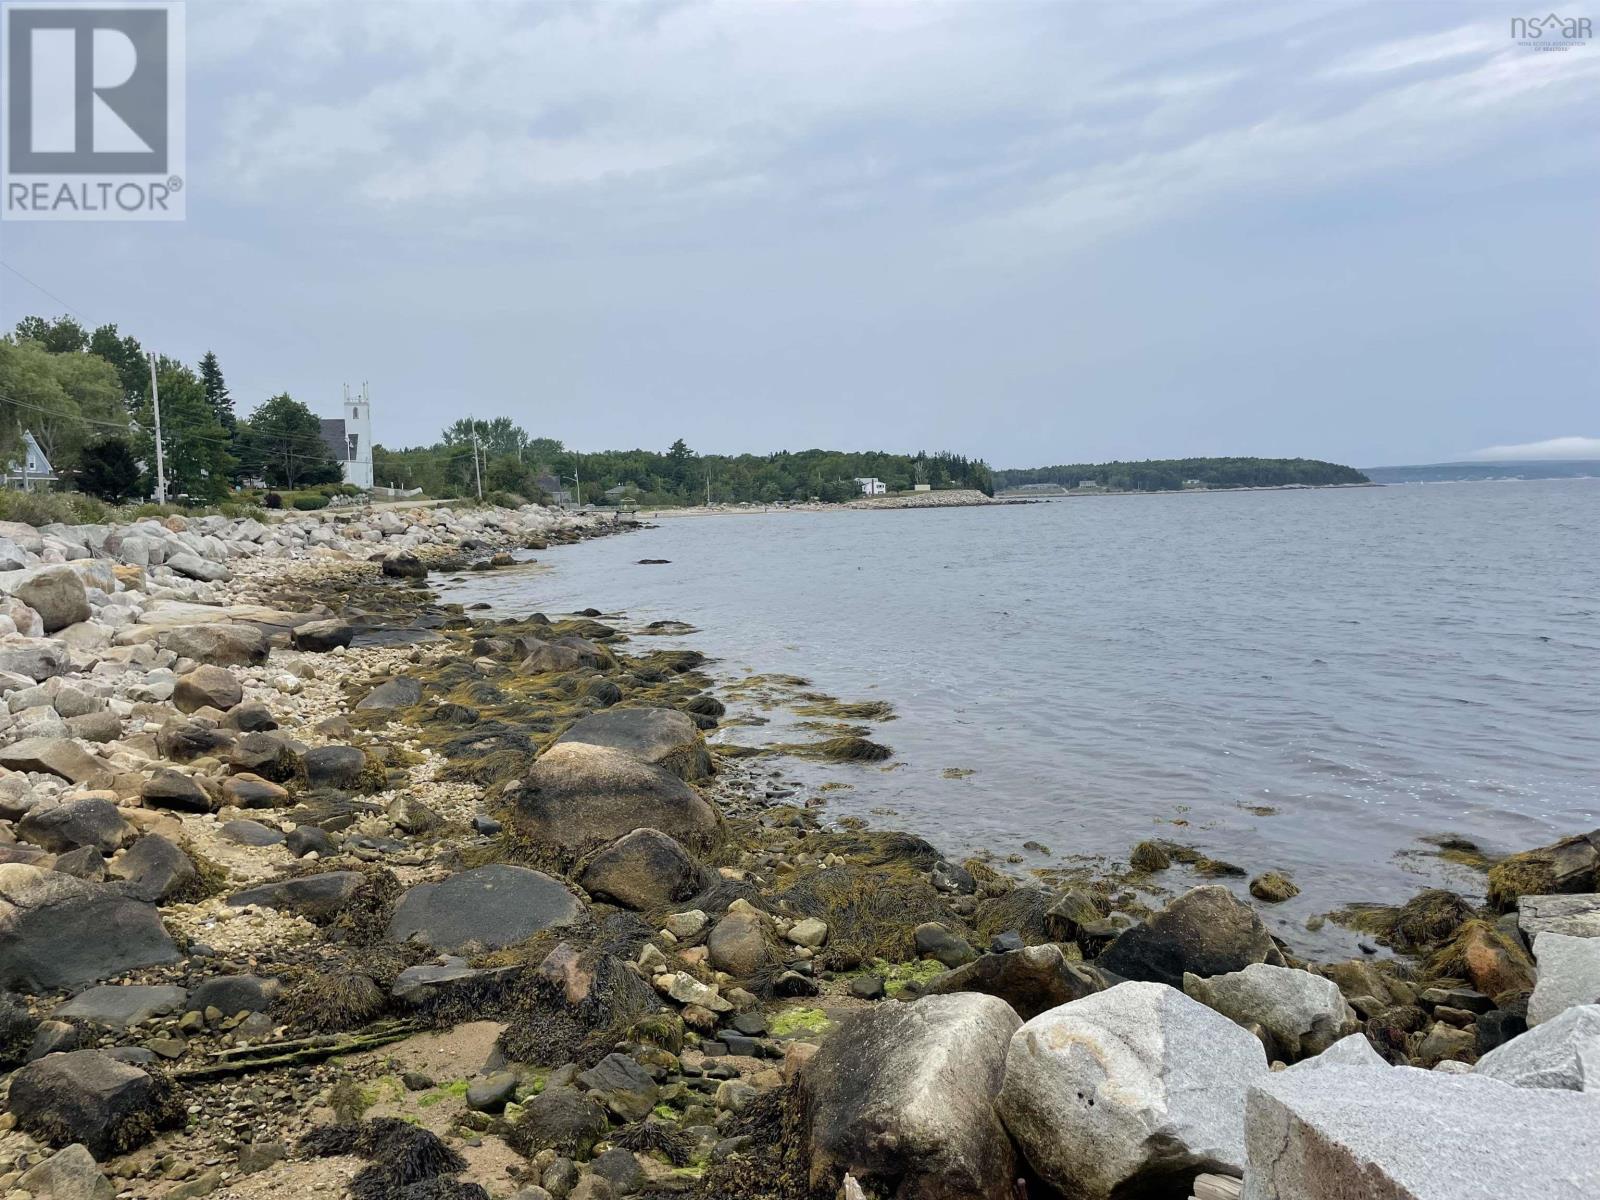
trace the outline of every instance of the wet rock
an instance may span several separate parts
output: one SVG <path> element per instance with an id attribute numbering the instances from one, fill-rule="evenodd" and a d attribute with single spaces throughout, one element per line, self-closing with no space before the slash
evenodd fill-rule
<path id="1" fill-rule="evenodd" d="M 491 865 L 458 873 L 439 883 L 420 884 L 408 890 L 397 904 L 386 935 L 393 942 L 417 941 L 439 951 L 461 951 L 468 948 L 497 949 L 516 944 L 547 928 L 569 924 L 581 917 L 582 905 L 562 883 L 538 871 L 508 865 Z"/>
<path id="2" fill-rule="evenodd" d="M 612 1112 L 626 1122 L 642 1120 L 649 1115 L 655 1105 L 659 1090 L 649 1073 L 634 1060 L 620 1053 L 611 1053 L 596 1065 L 578 1076 L 578 1083 L 593 1094 Z"/>
<path id="3" fill-rule="evenodd" d="M 203 665 L 178 678 L 173 694 L 173 703 L 181 712 L 191 713 L 208 706 L 224 712 L 239 704 L 243 698 L 243 689 L 237 678 L 225 668 L 207 665 Z"/>
<path id="4" fill-rule="evenodd" d="M 608 842 L 642 827 L 658 830 L 696 850 L 710 843 L 719 825 L 717 813 L 694 789 L 667 771 L 612 748 L 576 742 L 555 744 L 536 760 L 516 797 L 518 823 L 525 837 L 537 843 L 578 850 Z"/>
<path id="5" fill-rule="evenodd" d="M 916 950 L 920 957 L 931 958 L 952 969 L 973 961 L 978 957 L 977 952 L 962 938 L 940 923 L 934 922 L 924 922 L 914 929 L 914 939 Z"/>
<path id="6" fill-rule="evenodd" d="M 1260 1042 L 1231 1021 L 1167 986 L 1129 982 L 1038 1016 L 1022 1026 L 1011 1039 L 999 1112 L 1032 1168 L 1057 1191 L 1087 1200 L 1132 1194 L 1161 1181 L 1204 1170 L 1238 1174 L 1244 1163 L 1243 1109 L 1246 1089 L 1269 1074 Z"/>
<path id="7" fill-rule="evenodd" d="M 301 760 L 287 736 L 277 732 L 261 731 L 242 735 L 229 753 L 230 768 L 236 773 L 250 773 L 274 782 L 283 783 L 294 780 L 301 775 L 302 767 Z"/>
<path id="8" fill-rule="evenodd" d="M 885 979 L 879 975 L 864 975 L 853 978 L 850 982 L 849 988 L 851 995 L 859 999 L 870 1000 L 882 999 L 886 993 Z"/>
<path id="9" fill-rule="evenodd" d="M 75 1142 L 23 1173 L 16 1186 L 30 1196 L 42 1197 L 46 1200 L 114 1200 L 117 1190 L 101 1171 L 87 1147 Z"/>
<path id="10" fill-rule="evenodd" d="M 509 1071 L 499 1071 L 469 1081 L 464 1099 L 468 1108 L 474 1111 L 494 1113 L 500 1112 L 513 1097 L 518 1084 L 517 1076 Z"/>
<path id="11" fill-rule="evenodd" d="M 1477 1016 L 1475 1024 L 1477 1036 L 1477 1052 L 1481 1057 L 1528 1031 L 1525 1014 L 1498 1009 Z"/>
<path id="12" fill-rule="evenodd" d="M 278 728 L 278 722 L 266 704 L 259 701 L 250 701 L 240 704 L 227 712 L 223 722 L 226 728 L 242 733 L 269 731 Z"/>
<path id="13" fill-rule="evenodd" d="M 84 798 L 65 801 L 51 809 L 34 808 L 17 823 L 16 832 L 22 839 L 59 854 L 82 847 L 92 848 L 102 854 L 111 854 L 132 840 L 135 832 L 113 802 L 99 798 Z"/>
<path id="14" fill-rule="evenodd" d="M 1284 876 L 1276 872 L 1265 872 L 1250 880 L 1249 889 L 1252 896 L 1259 900 L 1269 903 L 1281 903 L 1293 898 L 1300 893 L 1300 888 Z"/>
<path id="15" fill-rule="evenodd" d="M 1048 1010 L 1103 990 L 1107 982 L 1092 968 L 1068 961 L 1057 945 L 1047 943 L 997 954 L 992 953 L 937 976 L 923 986 L 924 995 L 937 995 L 961 992 L 976 992 L 995 996 L 1006 1001 L 1025 1021 Z"/>
<path id="16" fill-rule="evenodd" d="M 236 740 L 234 734 L 226 730 L 210 728 L 197 722 L 174 722 L 164 727 L 156 735 L 157 749 L 162 758 L 179 763 L 187 763 L 203 757 L 225 757 L 231 752 Z"/>
<path id="17" fill-rule="evenodd" d="M 334 871 L 282 880 L 253 887 L 230 896 L 227 902 L 230 906 L 241 907 L 254 904 L 297 913 L 314 921 L 327 921 L 336 916 L 360 887 L 364 877 L 357 871 Z"/>
<path id="18" fill-rule="evenodd" d="M 184 988 L 168 985 L 102 985 L 88 988 L 55 1010 L 52 1015 L 57 1019 L 73 1019 L 96 1025 L 122 1027 L 142 1024 L 156 1017 L 182 1010 L 187 998 Z"/>
<path id="19" fill-rule="evenodd" d="M 873 1185 L 877 1193 L 938 1200 L 964 1197 L 1010 1200 L 1016 1171 L 1013 1149 L 993 1105 L 1005 1073 L 1007 1046 L 1020 1021 L 1007 1005 L 994 997 L 967 994 L 923 998 L 909 1004 L 881 1005 L 843 1021 L 800 1073 L 810 1155 L 810 1191 L 831 1195 L 847 1173 Z"/>
<path id="20" fill-rule="evenodd" d="M 386 709 L 408 707 L 420 703 L 422 696 L 422 685 L 420 681 L 406 676 L 397 676 L 386 681 L 371 691 L 354 706 L 357 710 Z"/>
<path id="21" fill-rule="evenodd" d="M 1153 872 L 1168 869 L 1173 861 L 1168 851 L 1160 842 L 1147 840 L 1135 845 L 1129 855 L 1129 867 L 1136 871 Z"/>
<path id="22" fill-rule="evenodd" d="M 29 737 L 0 749 L 0 765 L 11 770 L 53 774 L 73 784 L 85 783 L 106 771 L 106 765 L 71 739 L 57 737 Z"/>
<path id="23" fill-rule="evenodd" d="M 229 1017 L 242 1012 L 267 1012 L 282 988 L 278 980 L 249 974 L 236 974 L 211 977 L 201 982 L 190 994 L 188 1000 L 190 1007 L 202 1011 L 213 1007 Z"/>
<path id="24" fill-rule="evenodd" d="M 641 828 L 624 835 L 592 858 L 579 879 L 579 884 L 595 898 L 640 911 L 655 910 L 694 895 L 702 886 L 705 873 L 699 863 L 675 839 L 656 829 Z"/>
<path id="25" fill-rule="evenodd" d="M 282 832 L 252 820 L 239 819 L 223 823 L 219 832 L 225 840 L 241 845 L 255 847 L 263 847 L 280 844 L 285 841 L 285 836 Z"/>
<path id="26" fill-rule="evenodd" d="M 1323 1052 L 1335 1042 L 1358 1031 L 1359 1021 L 1333 981 L 1303 971 L 1257 963 L 1237 972 L 1205 978 L 1186 973 L 1183 990 L 1188 995 L 1243 1026 L 1258 1025 L 1272 1037 L 1279 1058 L 1288 1063 Z"/>
<path id="27" fill-rule="evenodd" d="M 44 633 L 54 633 L 71 625 L 88 620 L 92 615 L 83 580 L 69 565 L 39 567 L 29 572 L 10 589 L 12 595 L 35 610 L 42 620 Z"/>
<path id="28" fill-rule="evenodd" d="M 57 856 L 53 869 L 77 878 L 94 881 L 105 880 L 105 865 L 101 852 L 93 846 L 84 846 L 77 849 L 63 853 Z"/>
<path id="29" fill-rule="evenodd" d="M 1504 992 L 1526 990 L 1533 985 L 1533 961 L 1516 937 L 1485 921 L 1473 919 L 1460 926 L 1451 940 L 1451 957 L 1475 988 L 1487 995 L 1498 995 Z"/>
<path id="30" fill-rule="evenodd" d="M 427 565 L 416 556 L 408 553 L 397 552 L 385 555 L 381 560 L 380 566 L 381 572 L 385 577 L 426 580 L 428 572 Z"/>
<path id="31" fill-rule="evenodd" d="M 1436 1064 L 1465 1063 L 1470 1061 L 1476 1054 L 1476 1036 L 1474 1031 L 1455 1027 L 1441 1021 L 1433 1024 L 1418 1044 L 1415 1053 L 1415 1060 L 1419 1065 L 1432 1066 Z"/>
<path id="32" fill-rule="evenodd" d="M 11 1080 L 10 1105 L 22 1127 L 53 1146 L 82 1143 L 96 1159 L 103 1160 L 142 1142 L 154 1124 L 151 1113 L 160 1108 L 157 1085 L 148 1073 L 95 1050 L 81 1050 L 42 1058 L 18 1070 Z"/>
<path id="33" fill-rule="evenodd" d="M 441 817 L 423 802 L 410 795 L 401 795 L 391 802 L 386 813 L 391 822 L 400 830 L 411 835 L 418 835 L 437 828 L 443 823 Z"/>
<path id="34" fill-rule="evenodd" d="M 253 626 L 217 623 L 170 627 L 158 635 L 157 644 L 161 649 L 170 650 L 179 657 L 214 666 L 238 666 L 259 665 L 268 659 L 270 644 L 265 634 Z"/>
<path id="35" fill-rule="evenodd" d="M 287 833 L 285 843 L 288 850 L 297 858 L 302 858 L 314 852 L 323 858 L 335 853 L 336 848 L 330 836 L 324 831 L 314 826 L 300 826 Z"/>
<path id="36" fill-rule="evenodd" d="M 367 767 L 367 757 L 361 749 L 351 746 L 329 745 L 309 749 L 302 758 L 307 787 L 326 787 L 340 789 L 354 789 L 360 784 Z"/>
<path id="37" fill-rule="evenodd" d="M 190 776 L 168 769 L 158 771 L 141 785 L 140 796 L 147 807 L 173 809 L 183 811 L 204 813 L 213 811 L 216 806 L 209 794 Z"/>
<path id="38" fill-rule="evenodd" d="M 1503 912 L 1513 909 L 1522 895 L 1590 893 L 1600 890 L 1600 829 L 1587 834 L 1566 838 L 1551 845 L 1512 855 L 1490 868 L 1488 897 L 1491 905 Z"/>
<path id="39" fill-rule="evenodd" d="M 176 845 L 161 835 L 150 834 L 142 837 L 108 868 L 113 878 L 129 882 L 134 895 L 143 900 L 158 903 L 166 902 L 191 888 L 197 879 L 197 871 L 191 859 Z"/>
<path id="40" fill-rule="evenodd" d="M 568 646 L 541 642 L 531 648 L 530 653 L 519 663 L 519 670 L 526 674 L 539 674 L 549 672 L 576 670 L 584 665 L 584 656 L 576 649 Z"/>
<path id="41" fill-rule="evenodd" d="M 1580 1200 L 1600 1193 L 1600 1098 L 1563 1091 L 1513 1087 L 1489 1078 L 1396 1067 L 1385 1073 L 1378 1088 L 1369 1069 L 1336 1067 L 1321 1071 L 1268 1074 L 1250 1089 L 1246 1111 L 1248 1155 L 1244 1200 L 1344 1200 L 1348 1197 L 1403 1197 L 1407 1200 Z"/>
<path id="42" fill-rule="evenodd" d="M 1533 946 L 1538 966 L 1538 979 L 1528 1003 L 1527 1020 L 1530 1029 L 1554 1018 L 1571 1007 L 1600 1003 L 1600 939 L 1578 937 L 1549 932 L 1538 935 Z"/>
<path id="43" fill-rule="evenodd" d="M 1096 966 L 1126 980 L 1158 982 L 1180 989 L 1186 972 L 1205 977 L 1239 971 L 1256 962 L 1283 965 L 1282 956 L 1257 914 L 1218 884 L 1195 888 L 1176 899 L 1147 922 L 1121 933 L 1094 962 Z"/>
<path id="44" fill-rule="evenodd" d="M 125 896 L 113 885 L 90 882 L 20 864 L 0 865 L 0 986 L 39 992 L 97 980 L 139 967 L 174 962 L 179 956 L 153 905 Z"/>
<path id="45" fill-rule="evenodd" d="M 223 798 L 225 803 L 241 809 L 263 809 L 280 807 L 288 802 L 289 794 L 285 787 L 248 772 L 228 776 L 222 783 Z"/>
<path id="46" fill-rule="evenodd" d="M 291 643 L 296 650 L 308 652 L 323 653 L 351 645 L 356 631 L 354 626 L 342 620 L 334 619 L 308 622 L 297 627 L 291 632 Z"/>
<path id="47" fill-rule="evenodd" d="M 446 958 L 443 962 L 409 967 L 397 975 L 390 994 L 396 999 L 413 1004 L 422 1004 L 453 991 L 461 991 L 468 994 L 494 981 L 505 979 L 519 971 L 519 967 L 491 968 L 471 968 L 462 958 Z"/>
<path id="48" fill-rule="evenodd" d="M 544 1149 L 552 1149 L 569 1156 L 587 1157 L 595 1144 L 609 1132 L 609 1124 L 605 1109 L 593 1097 L 571 1086 L 547 1086 L 545 1090 L 525 1103 L 523 1116 L 513 1130 L 512 1145 L 529 1158 Z"/>
<path id="49" fill-rule="evenodd" d="M 581 743 L 607 747 L 625 752 L 642 761 L 658 765 L 690 783 L 711 775 L 710 755 L 699 729 L 690 717 L 676 710 L 643 707 L 610 709 L 580 719 L 558 739 L 558 743 Z"/>

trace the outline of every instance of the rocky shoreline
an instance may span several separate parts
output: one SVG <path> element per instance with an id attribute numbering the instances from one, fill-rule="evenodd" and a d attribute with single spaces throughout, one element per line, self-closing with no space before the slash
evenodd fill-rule
<path id="1" fill-rule="evenodd" d="M 1198 886 L 1152 911 L 1133 885 L 1188 852 L 1165 842 L 1134 847 L 1130 873 L 1049 889 L 974 859 L 953 863 L 921 836 L 824 823 L 821 802 L 783 774 L 785 752 L 870 762 L 883 750 L 844 723 L 816 746 L 742 749 L 705 741 L 727 710 L 696 651 L 651 649 L 649 634 L 595 612 L 487 619 L 428 591 L 429 570 L 499 570 L 520 550 L 612 532 L 612 525 L 529 508 L 297 515 L 280 522 L 177 517 L 122 527 L 0 526 L 0 1072 L 0 1198 L 352 1196 L 356 1199 L 703 1197 L 1106 1198 L 1595 1197 L 1600 1179 L 1600 830 L 1485 866 L 1487 907 L 1432 889 L 1399 908 L 1363 907 L 1347 916 L 1397 955 L 1308 964 L 1226 887 Z M 1264 875 L 1249 890 L 1269 904 L 1293 883 Z M 810 704 L 847 722 L 859 707 L 812 695 Z"/>

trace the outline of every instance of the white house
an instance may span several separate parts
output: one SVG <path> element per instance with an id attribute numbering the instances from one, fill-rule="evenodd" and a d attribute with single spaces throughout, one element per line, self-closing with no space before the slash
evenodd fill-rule
<path id="1" fill-rule="evenodd" d="M 862 494 L 867 496 L 884 495 L 887 490 L 886 484 L 874 477 L 856 477 L 855 481 L 860 485 Z"/>
<path id="2" fill-rule="evenodd" d="M 342 419 L 321 419 L 321 436 L 333 456 L 341 465 L 344 482 L 369 490 L 374 485 L 371 422 L 371 407 L 366 385 L 362 385 L 360 395 L 352 396 L 346 384 Z"/>
<path id="3" fill-rule="evenodd" d="M 6 486 L 30 488 L 38 484 L 54 482 L 58 477 L 32 432 L 24 430 L 22 453 L 6 467 L 0 479 Z"/>

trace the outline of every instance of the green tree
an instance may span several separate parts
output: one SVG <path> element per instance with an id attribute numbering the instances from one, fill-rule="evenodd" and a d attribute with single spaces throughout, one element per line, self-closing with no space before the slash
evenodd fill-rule
<path id="1" fill-rule="evenodd" d="M 48 355 L 37 342 L 0 338 L 0 459 L 9 464 L 17 458 L 22 445 L 22 434 L 30 425 L 34 417 L 64 404 L 65 396 L 48 365 Z"/>
<path id="2" fill-rule="evenodd" d="M 301 486 L 337 482 L 342 478 L 341 468 L 322 439 L 320 420 L 303 404 L 284 393 L 269 399 L 253 412 L 246 423 L 247 431 L 243 439 L 250 465 L 262 471 L 271 486 L 293 489 Z"/>
<path id="3" fill-rule="evenodd" d="M 237 421 L 232 400 L 225 382 L 217 357 L 214 352 L 207 351 L 200 363 L 200 377 L 206 398 L 219 422 L 231 437 L 237 427 Z"/>
<path id="4" fill-rule="evenodd" d="M 157 375 L 162 417 L 162 440 L 168 497 L 183 495 L 210 500 L 222 499 L 229 491 L 229 479 L 236 462 L 228 452 L 229 440 L 208 401 L 199 378 L 189 366 L 163 356 L 157 360 Z M 143 485 L 147 494 L 154 492 L 156 477 L 153 406 L 147 401 L 138 414 L 134 450 L 145 471 Z"/>
<path id="5" fill-rule="evenodd" d="M 75 483 L 79 490 L 112 504 L 122 503 L 141 495 L 141 471 L 128 439 L 120 436 L 110 436 L 92 442 L 82 451 Z"/>
<path id="6" fill-rule="evenodd" d="M 89 341 L 88 352 L 109 362 L 116 371 L 122 386 L 124 404 L 129 412 L 135 412 L 147 402 L 149 390 L 149 365 L 144 351 L 137 340 L 130 335 L 125 337 L 119 335 L 116 325 L 108 324 L 96 328 Z"/>
<path id="7" fill-rule="evenodd" d="M 64 315 L 53 320 L 36 316 L 25 317 L 16 327 L 17 339 L 37 342 L 50 353 L 79 353 L 88 348 L 89 335 L 74 318 Z"/>

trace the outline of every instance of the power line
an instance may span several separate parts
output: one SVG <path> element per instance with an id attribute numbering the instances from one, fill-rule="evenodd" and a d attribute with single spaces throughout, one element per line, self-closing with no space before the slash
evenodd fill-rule
<path id="1" fill-rule="evenodd" d="M 18 277 L 40 292 L 59 304 L 70 314 L 90 325 L 94 325 L 94 321 L 85 314 L 79 311 L 38 283 L 1 259 L 0 266 Z"/>

